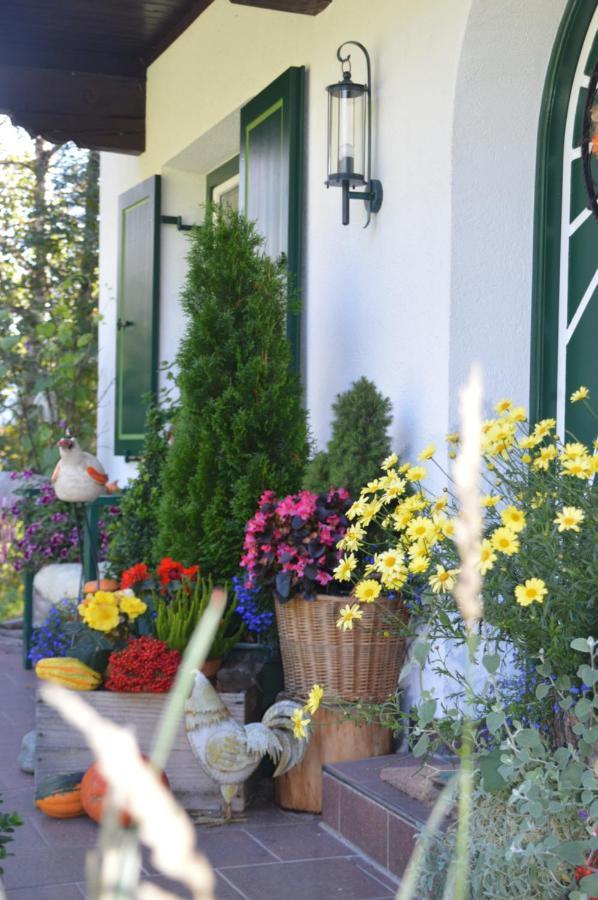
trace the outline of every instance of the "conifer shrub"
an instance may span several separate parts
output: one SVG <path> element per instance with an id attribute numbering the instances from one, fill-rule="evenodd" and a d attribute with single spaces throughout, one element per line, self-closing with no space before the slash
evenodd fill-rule
<path id="1" fill-rule="evenodd" d="M 350 389 L 338 395 L 332 407 L 333 412 L 332 435 L 326 450 L 316 454 L 308 464 L 304 484 L 307 489 L 319 493 L 328 491 L 330 487 L 344 487 L 354 496 L 358 496 L 362 487 L 379 475 L 380 463 L 391 453 L 391 444 L 388 430 L 392 421 L 392 405 L 390 399 L 383 396 L 377 389 L 374 383 L 363 377 L 352 384 Z"/>
<path id="2" fill-rule="evenodd" d="M 148 409 L 144 444 L 137 476 L 128 487 L 124 489 L 120 507 L 121 514 L 110 523 L 108 531 L 109 537 L 108 557 L 111 575 L 118 577 L 133 564 L 143 561 L 152 566 L 158 561 L 153 555 L 158 533 L 158 523 L 161 470 L 166 458 L 168 447 L 168 437 L 166 426 L 173 414 L 172 406 L 161 408 L 152 404 Z"/>
<path id="3" fill-rule="evenodd" d="M 182 300 L 187 319 L 186 331 L 177 356 L 180 408 L 174 423 L 174 440 L 167 457 L 161 484 L 160 529 L 157 545 L 160 556 L 173 556 L 187 565 L 199 563 L 203 574 L 217 581 L 230 578 L 238 571 L 246 522 L 251 517 L 264 490 L 271 489 L 284 496 L 300 488 L 308 453 L 307 420 L 302 405 L 299 379 L 291 369 L 291 352 L 286 336 L 287 280 L 284 268 L 264 255 L 262 238 L 243 216 L 231 210 L 208 209 L 204 224 L 192 232 L 188 261 L 188 277 Z"/>

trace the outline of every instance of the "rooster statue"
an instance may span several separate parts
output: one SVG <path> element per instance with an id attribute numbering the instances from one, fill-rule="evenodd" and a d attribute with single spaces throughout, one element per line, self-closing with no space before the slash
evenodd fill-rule
<path id="1" fill-rule="evenodd" d="M 108 493 L 113 493 L 119 489 L 116 483 L 109 483 L 108 477 L 99 461 L 91 454 L 82 450 L 75 437 L 68 433 L 57 444 L 61 457 L 54 470 L 51 480 L 57 497 L 63 501 L 78 503 L 92 502 L 102 495 Z"/>
<path id="2" fill-rule="evenodd" d="M 274 777 L 281 776 L 302 761 L 307 744 L 307 738 L 297 739 L 293 732 L 293 712 L 302 709 L 300 704 L 290 701 L 277 702 L 267 710 L 260 723 L 251 723 L 243 726 L 235 721 L 217 692 L 203 674 L 197 670 L 194 676 L 193 688 L 185 706 L 185 721 L 187 734 L 193 752 L 204 771 L 220 788 L 224 803 L 224 819 L 201 820 L 208 824 L 226 824 L 232 820 L 232 801 L 237 790 L 255 770 L 264 756 L 269 755 L 276 766 Z"/>

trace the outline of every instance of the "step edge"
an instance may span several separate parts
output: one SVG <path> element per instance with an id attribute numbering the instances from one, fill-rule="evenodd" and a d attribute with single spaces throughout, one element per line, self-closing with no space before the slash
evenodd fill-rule
<path id="1" fill-rule="evenodd" d="M 366 786 L 357 784 L 347 776 L 337 771 L 332 771 L 327 765 L 323 765 L 323 772 L 329 777 L 339 782 L 353 791 L 353 792 L 363 796 L 368 800 L 380 806 L 391 814 L 420 831 L 425 827 L 426 822 L 414 816 L 402 809 L 398 808 L 385 798 L 379 795 L 373 790 Z M 397 793 L 404 793 L 397 789 Z M 405 793 L 404 797 L 409 797 Z"/>

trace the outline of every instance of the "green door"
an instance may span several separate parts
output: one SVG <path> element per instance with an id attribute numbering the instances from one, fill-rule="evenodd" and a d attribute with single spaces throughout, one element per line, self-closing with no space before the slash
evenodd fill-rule
<path id="1" fill-rule="evenodd" d="M 598 63 L 598 0 L 570 0 L 554 48 L 544 93 L 539 135 L 536 210 L 533 343 L 532 352 L 532 414 L 535 418 L 556 417 L 560 435 L 590 442 L 596 437 L 597 426 L 582 404 L 569 404 L 570 394 L 581 385 L 589 387 L 593 403 L 598 406 L 598 219 L 591 211 L 584 177 L 582 159 L 582 132 L 591 75 Z M 594 176 L 598 183 L 598 167 Z"/>
<path id="2" fill-rule="evenodd" d="M 299 298 L 301 287 L 301 264 L 303 188 L 304 93 L 305 67 L 291 67 L 244 107 L 241 111 L 240 167 L 240 205 L 246 216 L 257 223 L 258 229 L 264 237 L 266 253 L 277 260 L 283 253 L 287 261 L 291 296 Z M 299 371 L 301 323 L 297 303 L 289 305 L 287 332 L 292 348 L 294 365 Z"/>
<path id="3" fill-rule="evenodd" d="M 119 200 L 118 271 L 115 430 L 115 454 L 130 457 L 138 456 L 143 444 L 145 427 L 146 397 L 156 394 L 158 371 L 158 347 L 160 199 L 160 176 L 154 176 L 121 195 Z"/>

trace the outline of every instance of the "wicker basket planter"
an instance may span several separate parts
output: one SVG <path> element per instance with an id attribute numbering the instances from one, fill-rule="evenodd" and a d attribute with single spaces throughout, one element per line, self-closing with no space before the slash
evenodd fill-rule
<path id="1" fill-rule="evenodd" d="M 406 650 L 405 639 L 394 635 L 384 636 L 388 613 L 398 615 L 403 605 L 401 600 L 385 600 L 361 606 L 363 617 L 352 630 L 344 631 L 336 627 L 341 607 L 354 601 L 348 597 L 318 595 L 315 601 L 309 602 L 298 596 L 283 604 L 276 600 L 275 606 L 285 680 L 285 692 L 304 699 L 315 683 L 322 685 L 327 694 L 347 701 L 366 700 L 377 702 L 385 701 L 396 689 Z"/>

